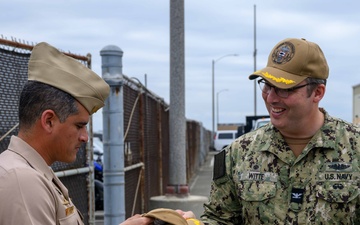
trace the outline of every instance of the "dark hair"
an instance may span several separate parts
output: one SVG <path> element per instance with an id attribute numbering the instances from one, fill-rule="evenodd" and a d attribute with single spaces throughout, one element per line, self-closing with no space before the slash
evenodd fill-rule
<path id="1" fill-rule="evenodd" d="M 27 129 L 31 127 L 40 117 L 43 111 L 50 109 L 54 111 L 57 116 L 58 116 L 61 123 L 65 121 L 68 116 L 74 114 L 78 113 L 78 109 L 75 98 L 69 94 L 59 89 L 49 85 L 40 82 L 34 81 L 28 81 L 24 86 L 20 95 L 19 104 L 19 124 L 21 129 Z"/>
<path id="2" fill-rule="evenodd" d="M 306 77 L 306 82 L 309 83 L 311 83 L 311 85 L 308 85 L 307 87 L 307 91 L 309 98 L 310 96 L 315 89 L 319 84 L 323 84 L 326 85 L 327 80 L 325 79 L 320 79 L 308 77 L 307 79 Z"/>

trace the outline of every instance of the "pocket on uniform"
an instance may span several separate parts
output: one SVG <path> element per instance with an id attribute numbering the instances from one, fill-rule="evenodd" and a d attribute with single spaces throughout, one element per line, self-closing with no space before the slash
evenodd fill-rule
<path id="1" fill-rule="evenodd" d="M 78 224 L 77 221 L 77 217 L 76 213 L 73 213 L 68 216 L 64 218 L 60 219 L 59 220 L 59 224 L 62 225 L 74 225 Z"/>
<path id="2" fill-rule="evenodd" d="M 267 199 L 273 198 L 276 194 L 276 185 L 274 182 L 262 181 L 241 181 L 238 185 L 239 197 L 245 201 L 252 202 L 258 202 L 263 201 Z"/>
<path id="3" fill-rule="evenodd" d="M 276 195 L 276 183 L 267 181 L 240 181 L 238 184 L 238 195 L 241 200 L 241 205 L 242 205 L 241 209 L 242 215 L 246 215 L 249 218 L 261 218 L 261 221 L 267 224 L 274 224 L 274 215 L 276 212 L 276 208 L 273 201 L 271 201 Z M 260 221 L 253 221 L 252 225 L 253 224 L 260 224 Z"/>
<path id="4" fill-rule="evenodd" d="M 316 187 L 317 190 L 316 197 L 325 200 L 326 202 L 333 203 L 346 203 L 350 202 L 356 198 L 357 198 L 360 192 L 359 193 L 359 189 L 356 184 L 357 183 L 351 182 L 339 182 L 329 181 L 327 182 L 320 182 Z"/>

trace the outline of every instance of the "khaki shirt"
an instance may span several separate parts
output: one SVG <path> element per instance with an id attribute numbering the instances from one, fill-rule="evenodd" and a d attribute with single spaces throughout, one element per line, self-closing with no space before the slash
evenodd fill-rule
<path id="1" fill-rule="evenodd" d="M 67 189 L 55 175 L 51 168 L 47 165 L 43 158 L 30 146 L 25 142 L 16 136 L 12 136 L 8 149 L 0 155 L 0 225 L 18 225 L 22 224 L 33 225 L 83 225 L 81 215 L 76 208 L 69 197 Z"/>
<path id="2" fill-rule="evenodd" d="M 291 150 L 279 132 L 271 123 L 250 133 L 243 135 L 236 140 L 222 152 L 215 157 L 214 166 L 214 179 L 209 201 L 205 206 L 205 211 L 202 217 L 203 222 L 212 225 L 224 224 L 229 225 L 249 224 L 306 225 L 332 224 L 355 225 L 360 224 L 360 128 L 339 119 L 330 116 L 323 110 L 325 117 L 324 124 L 312 138 L 299 156 L 295 157 Z"/>

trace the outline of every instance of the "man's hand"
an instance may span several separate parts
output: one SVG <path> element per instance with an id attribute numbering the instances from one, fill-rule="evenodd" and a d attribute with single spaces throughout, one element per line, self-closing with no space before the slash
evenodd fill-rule
<path id="1" fill-rule="evenodd" d="M 176 210 L 175 211 L 180 214 L 183 218 L 188 219 L 192 218 L 196 219 L 196 218 L 195 214 L 191 211 L 185 211 L 178 209 Z"/>
<path id="2" fill-rule="evenodd" d="M 133 216 L 127 219 L 127 220 L 120 224 L 118 225 L 148 225 L 152 224 L 154 219 L 149 217 L 144 217 L 139 214 L 137 214 Z"/>

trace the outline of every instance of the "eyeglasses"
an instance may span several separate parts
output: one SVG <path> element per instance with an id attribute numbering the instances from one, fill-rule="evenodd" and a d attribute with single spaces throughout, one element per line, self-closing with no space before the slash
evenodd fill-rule
<path id="1" fill-rule="evenodd" d="M 259 86 L 263 93 L 268 95 L 270 92 L 272 88 L 273 88 L 275 92 L 279 97 L 283 98 L 287 98 L 290 94 L 291 93 L 296 90 L 304 87 L 310 85 L 315 84 L 317 83 L 307 83 L 303 85 L 297 86 L 291 88 L 285 89 L 278 88 L 270 84 L 263 79 L 261 79 L 257 81 L 259 85 Z"/>

